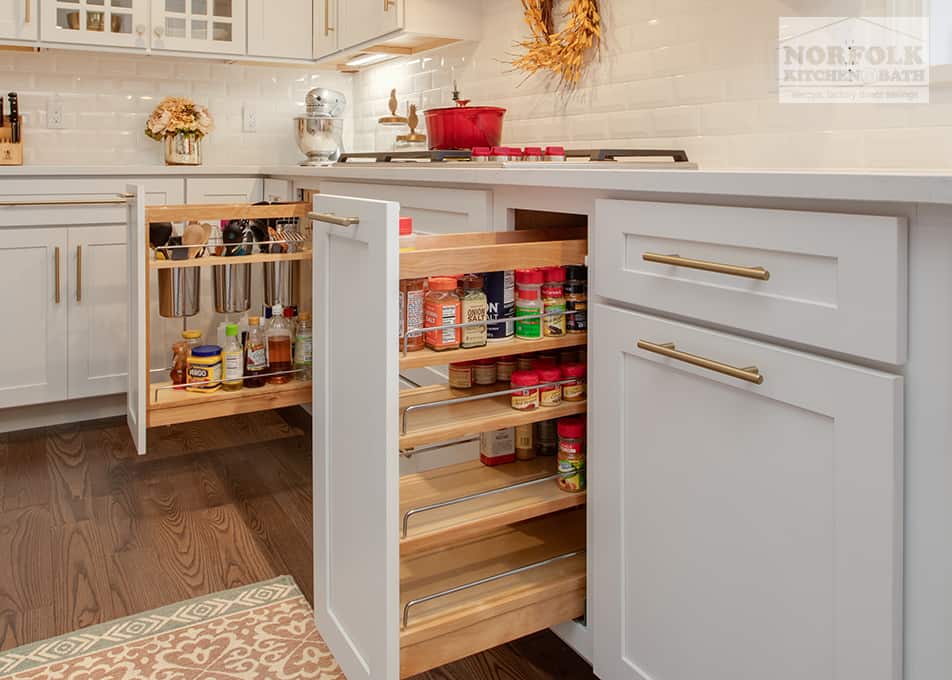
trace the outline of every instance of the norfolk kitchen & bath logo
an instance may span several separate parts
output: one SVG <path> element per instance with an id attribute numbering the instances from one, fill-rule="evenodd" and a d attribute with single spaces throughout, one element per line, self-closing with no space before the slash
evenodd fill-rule
<path id="1" fill-rule="evenodd" d="M 779 24 L 779 99 L 781 103 L 929 103 L 929 17 L 781 17 Z"/>

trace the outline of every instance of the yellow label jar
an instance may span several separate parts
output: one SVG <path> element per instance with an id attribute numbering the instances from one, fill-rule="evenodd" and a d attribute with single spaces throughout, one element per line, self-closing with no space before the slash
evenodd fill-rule
<path id="1" fill-rule="evenodd" d="M 188 359 L 187 390 L 192 392 L 203 393 L 210 393 L 218 391 L 221 387 L 222 369 L 222 351 L 220 346 L 214 345 L 204 345 L 193 348 Z"/>

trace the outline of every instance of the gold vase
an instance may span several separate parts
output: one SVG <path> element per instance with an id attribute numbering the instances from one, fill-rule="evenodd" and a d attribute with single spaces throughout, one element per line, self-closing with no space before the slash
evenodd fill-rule
<path id="1" fill-rule="evenodd" d="M 201 165 L 202 161 L 201 144 L 201 138 L 196 136 L 180 133 L 172 136 L 165 137 L 165 161 L 167 165 Z"/>

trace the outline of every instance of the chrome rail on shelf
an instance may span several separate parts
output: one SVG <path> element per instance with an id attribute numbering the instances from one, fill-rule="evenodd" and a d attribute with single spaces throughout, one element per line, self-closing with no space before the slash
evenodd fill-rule
<path id="1" fill-rule="evenodd" d="M 154 395 L 153 404 L 158 403 L 160 392 L 170 390 L 177 390 L 181 391 L 190 386 L 196 387 L 198 386 L 219 384 L 225 382 L 224 378 L 218 380 L 197 382 L 189 382 L 178 384 L 174 384 L 154 386 L 149 387 L 154 390 Z M 242 381 L 251 378 L 264 378 L 283 375 L 292 375 L 304 372 L 307 369 L 293 369 L 288 371 L 275 372 L 264 374 L 242 376 Z M 159 369 L 157 370 L 164 371 L 169 369 Z M 255 388 L 246 388 L 254 390 Z"/>
<path id="2" fill-rule="evenodd" d="M 479 436 L 469 436 L 466 437 L 430 445 L 418 447 L 413 447 L 406 449 L 400 449 L 400 455 L 407 458 L 411 458 L 415 455 L 421 453 L 426 453 L 447 448 L 458 445 L 476 442 L 480 440 Z"/>
<path id="3" fill-rule="evenodd" d="M 515 394 L 530 389 L 539 389 L 549 387 L 560 386 L 576 382 L 575 377 L 570 379 L 548 382 L 526 387 L 521 387 L 444 400 L 407 406 L 403 411 L 401 423 L 401 434 L 406 434 L 408 415 L 412 412 L 425 409 L 483 400 Z"/>
<path id="4" fill-rule="evenodd" d="M 404 606 L 402 622 L 405 629 L 408 625 L 410 609 L 414 606 L 446 596 L 522 573 L 577 556 L 585 552 L 585 548 L 570 552 L 486 577 L 442 591 L 408 601 Z"/>

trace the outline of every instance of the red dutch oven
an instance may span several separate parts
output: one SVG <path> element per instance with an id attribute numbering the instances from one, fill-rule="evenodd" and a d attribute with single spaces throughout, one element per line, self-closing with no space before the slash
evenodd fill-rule
<path id="1" fill-rule="evenodd" d="M 497 146 L 501 143 L 503 118 L 507 109 L 490 106 L 467 106 L 469 100 L 458 100 L 457 106 L 429 109 L 424 112 L 430 149 L 441 150 L 470 149 L 474 147 Z"/>

